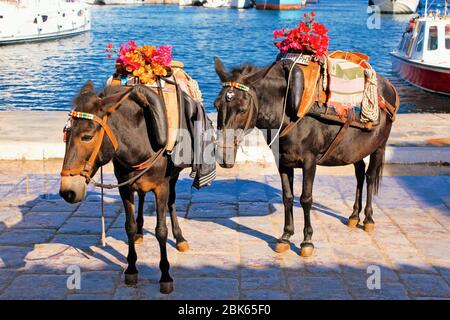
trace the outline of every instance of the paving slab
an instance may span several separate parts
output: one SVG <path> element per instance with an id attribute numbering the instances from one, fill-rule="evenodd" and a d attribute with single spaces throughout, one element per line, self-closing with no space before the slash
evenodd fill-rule
<path id="1" fill-rule="evenodd" d="M 374 200 L 375 232 L 367 233 L 360 226 L 350 230 L 345 224 L 352 209 L 355 186 L 353 168 L 344 168 L 336 173 L 319 167 L 312 214 L 314 254 L 304 259 L 299 254 L 304 224 L 302 209 L 298 199 L 301 189 L 295 187 L 294 216 L 295 233 L 291 238 L 291 249 L 281 254 L 274 252 L 276 241 L 283 231 L 284 215 L 279 178 L 275 167 L 251 164 L 239 165 L 229 170 L 219 168 L 217 185 L 198 191 L 191 188 L 192 181 L 183 173 L 177 187 L 181 196 L 177 206 L 180 226 L 190 246 L 189 252 L 178 252 L 171 230 L 171 221 L 167 216 L 169 235 L 167 248 L 175 290 L 171 295 L 164 295 L 159 292 L 159 264 L 160 250 L 155 234 L 156 221 L 153 198 L 149 195 L 145 204 L 144 243 L 136 245 L 139 282 L 134 288 L 125 286 L 123 272 L 127 265 L 128 244 L 124 224 L 126 216 L 116 192 L 108 193 L 105 209 L 107 233 L 107 246 L 100 245 L 100 216 L 98 191 L 90 187 L 87 201 L 72 206 L 58 199 L 55 175 L 60 168 L 60 162 L 50 165 L 19 163 L 15 173 L 3 171 L 0 161 L 0 186 L 5 184 L 4 190 L 22 190 L 16 194 L 10 192 L 0 201 L 0 299 L 68 299 L 72 300 L 133 299 L 400 299 L 450 299 L 450 209 L 447 201 L 450 197 L 450 170 L 407 167 L 403 169 L 386 166 L 387 176 L 383 178 L 380 193 Z M 80 267 L 81 290 L 67 290 L 68 268 Z M 380 289 L 370 289 L 366 284 L 371 275 L 367 270 L 377 266 L 380 271 Z M 104 171 L 108 181 L 114 181 L 110 168 Z M 296 171 L 296 186 L 300 183 L 301 173 Z M 28 182 L 10 175 L 28 176 Z"/>

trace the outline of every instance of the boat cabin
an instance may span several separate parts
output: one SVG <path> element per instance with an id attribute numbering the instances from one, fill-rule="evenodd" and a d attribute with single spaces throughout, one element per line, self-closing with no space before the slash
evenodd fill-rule
<path id="1" fill-rule="evenodd" d="M 450 60 L 450 16 L 442 17 L 436 16 L 428 17 L 415 18 L 411 20 L 404 33 L 398 49 L 398 54 L 407 59 L 415 60 L 433 64 L 440 64 L 445 63 L 449 64 Z"/>

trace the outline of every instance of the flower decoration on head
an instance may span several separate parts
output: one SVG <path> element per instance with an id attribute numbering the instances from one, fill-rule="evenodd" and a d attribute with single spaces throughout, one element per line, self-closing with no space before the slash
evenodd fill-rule
<path id="1" fill-rule="evenodd" d="M 324 25 L 316 22 L 315 19 L 316 14 L 312 11 L 309 15 L 305 12 L 304 16 L 304 20 L 300 22 L 296 28 L 290 29 L 283 28 L 280 30 L 275 30 L 273 33 L 275 40 L 280 39 L 282 40 L 275 42 L 275 46 L 279 49 L 281 53 L 304 53 L 313 54 L 317 60 L 319 59 L 327 52 L 329 43 L 328 30 Z"/>
<path id="2" fill-rule="evenodd" d="M 108 54 L 108 58 L 112 58 L 112 53 L 116 53 L 118 57 L 116 61 L 116 66 L 117 72 L 121 74 L 132 75 L 139 78 L 140 82 L 144 84 L 154 84 L 158 77 L 165 76 L 167 75 L 167 69 L 169 68 L 172 61 L 172 46 L 168 45 L 159 47 L 147 45 L 139 46 L 136 45 L 135 41 L 130 41 L 127 43 L 122 44 L 118 51 L 114 49 L 112 44 L 107 44 L 106 51 Z"/>

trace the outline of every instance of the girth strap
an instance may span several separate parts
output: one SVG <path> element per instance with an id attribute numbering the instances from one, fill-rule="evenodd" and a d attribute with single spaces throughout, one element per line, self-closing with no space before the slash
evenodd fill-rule
<path id="1" fill-rule="evenodd" d="M 347 120 L 341 128 L 340 130 L 326 151 L 319 160 L 318 162 L 319 164 L 328 158 L 329 156 L 335 149 L 344 138 L 347 132 L 351 122 L 353 121 L 354 117 L 354 113 L 353 109 L 349 109 L 348 113 L 347 114 Z"/>

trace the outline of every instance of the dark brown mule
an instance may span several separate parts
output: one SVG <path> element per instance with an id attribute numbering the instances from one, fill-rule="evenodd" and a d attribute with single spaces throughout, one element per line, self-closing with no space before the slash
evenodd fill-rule
<path id="1" fill-rule="evenodd" d="M 294 234 L 293 211 L 293 186 L 294 168 L 302 168 L 303 172 L 302 194 L 300 200 L 304 213 L 304 239 L 301 245 L 301 256 L 310 256 L 313 251 L 312 237 L 313 231 L 310 218 L 313 184 L 317 165 L 330 166 L 339 166 L 354 164 L 357 182 L 356 195 L 353 211 L 348 221 L 349 227 L 355 227 L 359 222 L 359 215 L 362 209 L 362 194 L 365 175 L 367 179 L 367 200 L 365 210 L 364 230 L 368 231 L 373 230 L 374 225 L 372 205 L 372 195 L 377 192 L 382 170 L 386 143 L 390 133 L 392 121 L 385 112 L 381 112 L 379 123 L 372 131 L 365 131 L 351 126 L 342 140 L 328 157 L 322 158 L 342 127 L 341 124 L 310 116 L 305 117 L 285 136 L 279 139 L 279 152 L 274 152 L 281 178 L 285 211 L 285 220 L 284 231 L 277 244 L 275 251 L 280 252 L 290 249 L 290 237 Z M 218 129 L 222 131 L 229 129 L 240 131 L 254 128 L 267 129 L 267 141 L 272 140 L 271 131 L 284 128 L 295 118 L 295 106 L 299 105 L 303 89 L 303 76 L 291 82 L 284 119 L 283 115 L 283 104 L 288 84 L 286 70 L 291 69 L 279 61 L 267 72 L 269 68 L 257 68 L 248 64 L 227 72 L 220 60 L 215 58 L 215 68 L 222 82 L 233 82 L 247 86 L 248 91 L 224 85 L 214 105 L 218 110 Z M 218 142 L 218 148 L 216 153 L 219 157 L 219 163 L 224 167 L 233 167 L 240 135 L 235 134 L 234 139 L 223 139 L 229 135 L 222 135 Z M 378 76 L 378 94 L 392 105 L 396 105 L 397 97 L 395 90 L 386 79 Z M 370 163 L 366 173 L 363 159 L 370 154 Z"/>
<path id="2" fill-rule="evenodd" d="M 61 180 L 60 194 L 67 202 L 74 203 L 84 200 L 87 185 L 99 168 L 112 160 L 114 165 L 114 173 L 119 183 L 125 183 L 119 189 L 126 214 L 125 228 L 128 238 L 129 251 L 127 256 L 128 266 L 125 272 L 125 282 L 132 285 L 137 283 L 137 276 L 135 242 L 143 240 L 143 213 L 144 199 L 147 192 L 154 192 L 157 216 L 156 236 L 159 243 L 161 256 L 160 265 L 161 274 L 160 289 L 162 293 L 170 293 L 173 289 L 173 281 L 170 276 L 166 245 L 168 234 L 166 223 L 166 212 L 169 207 L 173 231 L 178 250 L 185 251 L 188 247 L 178 223 L 175 207 L 175 187 L 181 169 L 175 168 L 164 151 L 167 140 L 167 121 L 163 102 L 158 95 L 150 90 L 139 86 L 127 90 L 122 87 L 107 87 L 102 94 L 97 95 L 92 84 L 89 80 L 74 100 L 75 110 L 72 114 L 70 134 L 67 140 Z M 135 220 L 134 196 L 136 191 L 139 197 L 137 224 Z M 138 178 L 129 184 L 125 182 L 134 177 Z M 138 177 L 144 170 L 148 170 L 142 176 Z"/>

